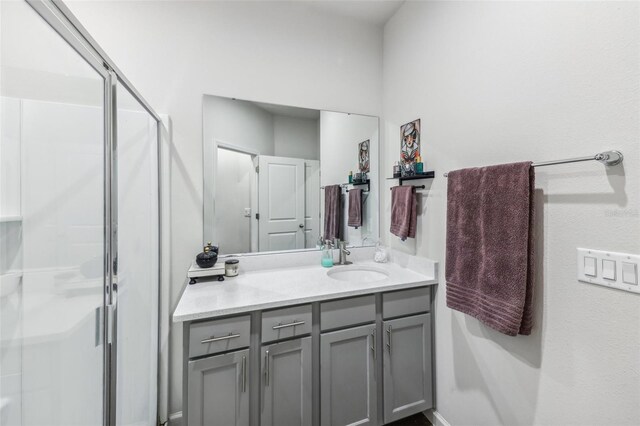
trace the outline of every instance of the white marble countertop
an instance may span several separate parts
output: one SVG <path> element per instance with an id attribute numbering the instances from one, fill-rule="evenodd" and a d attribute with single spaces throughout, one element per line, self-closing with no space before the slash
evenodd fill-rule
<path id="1" fill-rule="evenodd" d="M 212 281 L 201 281 L 193 285 L 187 285 L 173 314 L 173 322 L 179 322 L 221 316 L 292 305 L 414 287 L 437 284 L 436 274 L 426 275 L 392 262 L 378 263 L 369 260 L 359 261 L 350 266 L 335 266 L 331 268 L 324 268 L 319 265 L 309 265 L 263 270 L 251 270 L 243 272 L 237 277 L 226 278 L 224 282 Z M 374 282 L 356 282 L 340 281 L 328 276 L 327 272 L 343 268 L 354 267 L 374 268 L 387 274 L 387 278 Z"/>

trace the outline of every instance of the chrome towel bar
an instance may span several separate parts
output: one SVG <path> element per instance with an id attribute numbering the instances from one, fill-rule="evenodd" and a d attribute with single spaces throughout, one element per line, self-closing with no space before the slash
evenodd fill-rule
<path id="1" fill-rule="evenodd" d="M 538 167 L 554 165 L 571 163 L 589 161 L 597 161 L 607 166 L 614 166 L 622 163 L 624 158 L 622 153 L 619 151 L 613 150 L 603 152 L 590 156 L 558 160 L 534 163 L 531 165 L 534 167 Z M 447 177 L 449 173 L 444 173 L 443 176 Z"/>

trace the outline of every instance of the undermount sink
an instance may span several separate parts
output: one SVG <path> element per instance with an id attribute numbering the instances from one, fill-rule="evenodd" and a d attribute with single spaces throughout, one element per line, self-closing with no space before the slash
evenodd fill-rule
<path id="1" fill-rule="evenodd" d="M 337 266 L 328 271 L 327 274 L 330 278 L 341 281 L 356 283 L 369 283 L 382 281 L 388 278 L 389 274 L 385 271 L 381 269 L 373 267 L 353 265 L 355 266 Z"/>

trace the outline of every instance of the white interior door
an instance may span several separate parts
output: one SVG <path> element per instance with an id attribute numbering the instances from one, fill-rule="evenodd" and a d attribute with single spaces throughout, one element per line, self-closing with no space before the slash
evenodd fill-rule
<path id="1" fill-rule="evenodd" d="M 283 157 L 259 156 L 259 251 L 300 249 L 305 247 L 305 160 Z"/>
<path id="2" fill-rule="evenodd" d="M 319 239 L 320 231 L 320 167 L 320 162 L 316 160 L 305 160 L 305 227 L 304 231 L 305 235 L 305 248 L 315 248 Z"/>

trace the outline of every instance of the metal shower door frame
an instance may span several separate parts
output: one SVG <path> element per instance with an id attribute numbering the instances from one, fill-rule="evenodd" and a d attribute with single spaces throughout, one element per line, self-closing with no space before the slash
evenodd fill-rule
<path id="1" fill-rule="evenodd" d="M 83 59 L 103 77 L 104 81 L 104 251 L 104 282 L 102 332 L 104 369 L 103 374 L 103 426 L 116 426 L 117 352 L 117 301 L 118 285 L 117 272 L 118 250 L 118 213 L 117 102 L 117 90 L 119 85 L 126 89 L 156 121 L 157 129 L 156 145 L 158 153 L 158 235 L 161 242 L 160 231 L 163 223 L 162 210 L 162 192 L 160 186 L 162 181 L 161 154 L 162 120 L 75 17 L 61 0 L 25 0 Z M 161 341 L 160 329 L 162 262 L 162 244 L 158 244 L 158 347 Z M 160 374 L 160 362 L 158 362 L 158 377 Z"/>

